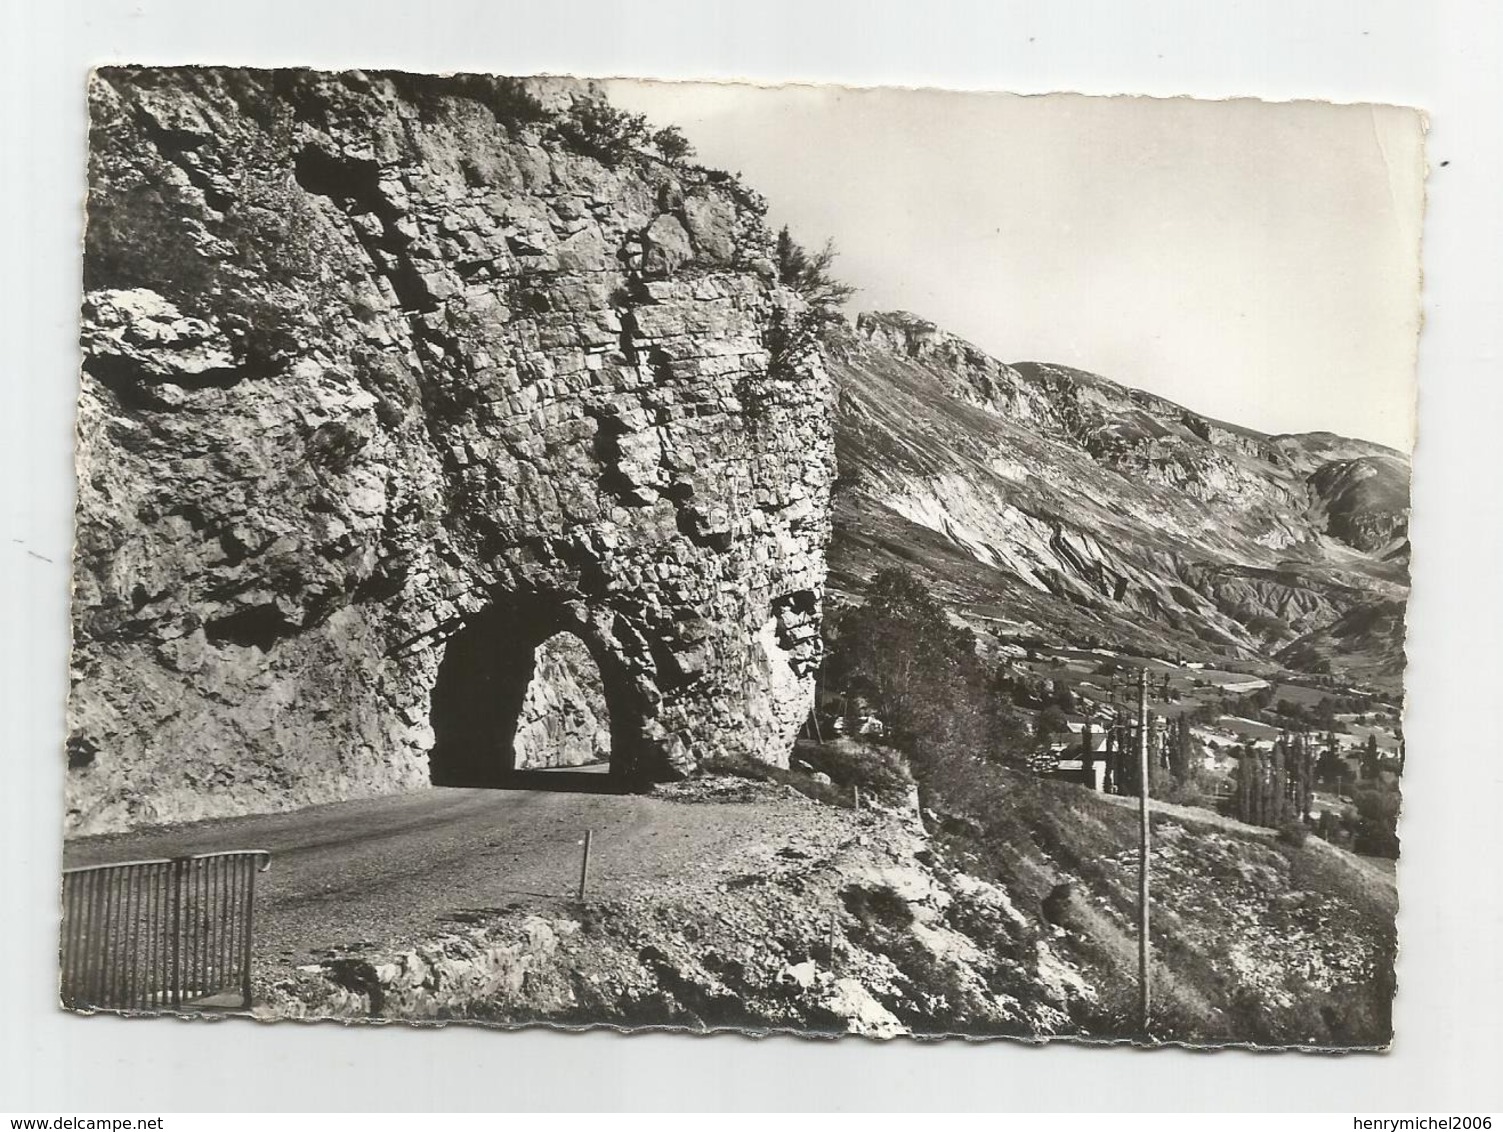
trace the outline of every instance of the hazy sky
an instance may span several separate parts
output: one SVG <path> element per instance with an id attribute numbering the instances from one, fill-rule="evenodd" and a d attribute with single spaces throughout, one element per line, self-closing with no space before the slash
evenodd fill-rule
<path id="1" fill-rule="evenodd" d="M 833 237 L 840 252 L 836 273 L 860 288 L 851 310 L 907 309 L 969 339 L 1003 361 L 1047 361 L 1076 366 L 1161 394 L 1208 415 L 1272 432 L 1325 429 L 1411 448 L 1423 178 L 1421 126 L 1417 114 L 1398 108 L 1055 96 L 1045 97 L 827 88 L 619 82 L 608 84 L 614 102 L 683 129 L 707 165 L 738 171 L 771 202 L 769 219 L 811 246 Z"/>

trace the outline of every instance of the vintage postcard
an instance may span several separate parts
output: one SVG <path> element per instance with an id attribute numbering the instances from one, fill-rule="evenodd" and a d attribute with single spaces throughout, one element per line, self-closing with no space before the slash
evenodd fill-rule
<path id="1" fill-rule="evenodd" d="M 1422 115 L 1402 107 L 298 70 L 108 67 L 91 76 L 60 998 L 71 1011 L 322 1019 L 1383 1049 L 1393 1037 L 1409 496 L 1424 175 Z"/>

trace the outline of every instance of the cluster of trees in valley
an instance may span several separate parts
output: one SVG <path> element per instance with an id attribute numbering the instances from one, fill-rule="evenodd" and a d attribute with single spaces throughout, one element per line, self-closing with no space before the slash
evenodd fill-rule
<path id="1" fill-rule="evenodd" d="M 982 658 L 973 631 L 953 621 L 938 598 L 912 573 L 892 567 L 876 574 L 863 603 L 831 614 L 827 629 L 827 656 L 822 681 L 854 717 L 869 709 L 884 722 L 884 740 L 907 755 L 921 784 L 937 791 L 955 790 L 978 761 L 1051 774 L 1071 742 L 1070 715 L 1099 708 L 1063 681 L 1036 678 Z M 1302 839 L 1309 831 L 1372 855 L 1397 856 L 1398 775 L 1372 733 L 1366 737 L 1355 776 L 1339 751 L 1334 713 L 1371 705 L 1369 701 L 1325 697 L 1312 710 L 1295 713 L 1302 727 L 1282 733 L 1268 751 L 1248 741 L 1227 750 L 1235 765 L 1230 779 L 1207 768 L 1193 726 L 1219 716 L 1218 705 L 1204 705 L 1152 723 L 1149 794 L 1172 802 L 1215 805 L 1244 822 L 1280 830 L 1287 839 Z M 1078 740 L 1082 764 L 1105 761 L 1107 789 L 1137 794 L 1136 734 L 1130 697 L 1120 701 L 1103 743 L 1088 722 Z M 1317 806 L 1316 795 L 1321 788 L 1349 796 L 1350 804 Z M 1248 705 L 1264 711 L 1275 703 L 1273 686 L 1252 694 Z M 1168 678 L 1153 682 L 1155 695 L 1167 691 Z M 1310 723 L 1330 725 L 1319 738 Z"/>

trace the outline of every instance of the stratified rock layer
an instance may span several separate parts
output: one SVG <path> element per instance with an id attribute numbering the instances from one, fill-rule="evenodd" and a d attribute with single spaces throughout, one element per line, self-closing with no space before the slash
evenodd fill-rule
<path id="1" fill-rule="evenodd" d="M 636 781 L 674 777 L 712 753 L 782 762 L 808 704 L 818 647 L 833 451 L 828 379 L 816 361 L 770 373 L 764 335 L 776 308 L 797 302 L 774 284 L 760 201 L 730 178 L 637 154 L 590 156 L 557 127 L 591 91 L 570 84 L 298 72 L 102 70 L 92 83 L 90 188 L 78 450 L 79 487 L 68 821 L 74 832 L 272 809 L 441 782 L 494 782 L 511 766 L 511 739 L 528 729 L 535 646 L 561 631 L 577 636 L 600 671 L 614 772 Z"/>

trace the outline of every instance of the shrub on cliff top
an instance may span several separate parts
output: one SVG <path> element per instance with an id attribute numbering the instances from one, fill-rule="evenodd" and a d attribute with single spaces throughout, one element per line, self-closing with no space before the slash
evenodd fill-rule
<path id="1" fill-rule="evenodd" d="M 805 303 L 801 311 L 777 310 L 767 334 L 770 356 L 770 368 L 774 374 L 789 375 L 797 364 L 846 322 L 840 306 L 855 293 L 856 288 L 840 281 L 833 275 L 832 266 L 837 253 L 831 240 L 817 252 L 811 253 L 795 241 L 785 225 L 779 232 L 775 247 L 775 264 L 779 282 L 798 296 Z"/>
<path id="2" fill-rule="evenodd" d="M 653 133 L 650 140 L 652 145 L 665 160 L 671 163 L 681 161 L 693 156 L 694 149 L 678 127 L 669 125 Z"/>
<path id="3" fill-rule="evenodd" d="M 514 135 L 526 124 L 545 122 L 551 115 L 522 79 L 511 77 L 474 74 L 434 75 L 384 70 L 369 72 L 371 78 L 389 82 L 397 93 L 417 108 L 422 119 L 431 123 L 443 115 L 445 98 L 469 99 L 486 107 L 501 125 Z"/>
<path id="4" fill-rule="evenodd" d="M 828 240 L 818 252 L 811 253 L 793 239 L 785 225 L 778 233 L 775 253 L 779 282 L 799 295 L 808 306 L 810 327 L 817 337 L 829 326 L 845 322 L 840 306 L 855 293 L 856 288 L 840 281 L 834 275 L 832 269 L 837 252 L 832 241 Z"/>
<path id="5" fill-rule="evenodd" d="M 592 157 L 614 169 L 648 141 L 646 116 L 621 110 L 598 98 L 575 99 L 555 121 L 554 132 L 563 143 L 577 152 Z"/>
<path id="6" fill-rule="evenodd" d="M 694 154 L 693 147 L 678 127 L 670 125 L 654 130 L 644 115 L 617 108 L 601 97 L 577 98 L 554 120 L 553 133 L 563 144 L 612 168 L 619 166 L 636 154 L 652 148 L 668 164 L 678 164 Z"/>

